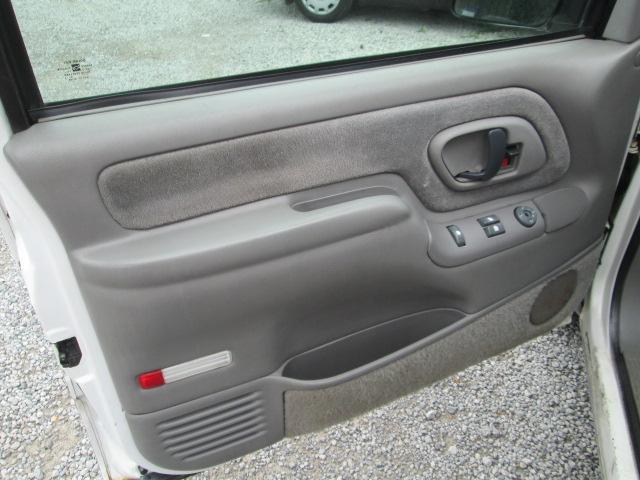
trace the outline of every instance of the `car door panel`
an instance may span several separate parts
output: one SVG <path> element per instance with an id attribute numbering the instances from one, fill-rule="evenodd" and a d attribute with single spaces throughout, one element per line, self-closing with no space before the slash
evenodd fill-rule
<path id="1" fill-rule="evenodd" d="M 595 267 L 628 136 L 636 111 L 640 72 L 633 62 L 640 46 L 598 40 L 574 39 L 298 80 L 48 120 L 14 136 L 4 150 L 10 162 L 53 223 L 67 251 L 126 418 L 138 448 L 150 463 L 170 471 L 195 471 L 272 443 L 283 437 L 315 430 L 375 407 L 544 332 L 570 314 L 587 289 Z M 537 133 L 544 149 L 544 161 L 531 172 L 469 190 L 450 189 L 428 155 L 431 140 L 449 128 L 487 119 L 517 117 Z M 230 352 L 230 363 L 151 389 L 140 388 L 139 374 L 175 367 L 222 352 Z M 477 219 L 498 212 L 507 233 L 488 239 Z M 538 224 L 531 228 L 519 224 L 511 212 L 523 204 L 539 212 Z M 468 244 L 458 248 L 446 227 L 463 227 Z"/>
<path id="2" fill-rule="evenodd" d="M 112 165 L 101 171 L 98 182 L 105 205 L 116 221 L 125 228 L 134 229 L 150 228 L 258 200 L 322 185 L 384 172 L 398 172 L 428 208 L 438 211 L 455 209 L 510 193 L 545 185 L 559 179 L 569 166 L 569 150 L 562 127 L 550 107 L 538 96 L 524 89 L 504 89 L 410 105 L 270 132 Z M 451 127 L 487 117 L 501 117 L 507 113 L 524 119 L 540 133 L 550 155 L 543 165 L 531 174 L 494 188 L 452 194 L 426 159 L 426 143 L 437 133 Z"/>
<path id="3" fill-rule="evenodd" d="M 557 271 L 576 273 L 578 280 L 576 287 L 561 299 L 563 308 L 540 325 L 531 324 L 530 315 L 538 298 L 545 292 L 558 290 L 553 281 L 563 276 L 552 274 L 543 281 L 510 298 L 501 306 L 489 308 L 475 315 L 465 315 L 450 326 L 363 366 L 328 378 L 312 378 L 316 368 L 304 372 L 310 379 L 302 380 L 290 377 L 286 366 L 269 376 L 179 405 L 147 414 L 126 416 L 138 446 L 146 457 L 166 468 L 198 470 L 214 463 L 219 463 L 268 445 L 284 436 L 296 436 L 321 429 L 377 407 L 547 331 L 572 312 L 586 293 L 599 259 L 599 242 L 579 259 L 574 259 Z M 420 320 L 434 321 L 432 313 L 420 316 Z M 323 356 L 305 366 L 322 365 Z M 247 435 L 246 443 L 237 441 L 243 434 Z"/>

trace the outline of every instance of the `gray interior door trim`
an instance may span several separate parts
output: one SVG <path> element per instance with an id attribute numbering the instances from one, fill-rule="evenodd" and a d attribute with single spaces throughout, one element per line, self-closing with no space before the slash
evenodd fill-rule
<path id="1" fill-rule="evenodd" d="M 414 315 L 431 322 L 424 343 L 480 312 L 490 312 L 516 292 L 525 292 L 516 324 L 501 309 L 496 322 L 511 336 L 485 338 L 485 347 L 497 346 L 495 338 L 505 339 L 504 348 L 549 329 L 559 319 L 542 309 L 531 323 L 531 311 L 547 287 L 530 288 L 557 272 L 560 266 L 591 271 L 594 261 L 583 267 L 574 263 L 593 248 L 603 234 L 628 138 L 626 128 L 634 117 L 640 86 L 640 70 L 635 65 L 640 45 L 598 40 L 576 39 L 326 76 L 95 113 L 43 122 L 15 136 L 4 149 L 12 166 L 49 217 L 64 244 L 123 407 L 141 448 L 166 468 L 192 470 L 278 440 L 284 432 L 281 385 L 273 390 L 268 379 L 294 359 L 341 339 L 393 322 L 409 326 Z M 427 146 L 434 131 L 420 137 L 423 124 L 407 121 L 398 127 L 417 132 L 424 164 L 413 163 L 406 174 L 417 173 L 412 184 L 398 172 L 362 170 L 316 184 L 289 183 L 285 191 L 263 193 L 237 206 L 225 205 L 213 214 L 202 211 L 171 219 L 173 223 L 155 221 L 145 230 L 126 229 L 111 215 L 97 185 L 102 171 L 157 156 L 194 156 L 194 150 L 256 141 L 256 137 L 280 137 L 285 145 L 293 134 L 349 125 L 343 140 L 367 159 L 380 143 L 359 141 L 371 118 L 382 118 L 381 126 L 431 103 L 455 102 L 470 95 L 485 97 L 481 117 L 512 116 L 499 101 L 506 90 L 542 101 L 549 118 L 555 118 L 564 143 L 545 142 L 545 148 L 566 148 L 562 170 L 540 184 L 523 184 L 515 191 L 486 189 L 470 201 L 454 200 L 463 193 L 441 188 L 420 171 L 428 163 Z M 439 229 L 459 220 L 469 220 L 462 228 L 481 232 L 480 217 L 523 205 L 540 210 L 541 219 L 531 238 L 499 237 L 500 249 L 436 264 L 429 255 Z M 140 373 L 175 366 L 222 351 L 232 352 L 232 364 L 152 390 L 141 389 L 136 378 Z M 375 357 L 366 366 L 345 362 L 351 369 L 328 379 L 314 379 L 315 369 L 286 380 L 288 388 L 303 391 L 355 379 L 377 363 Z M 219 417 L 217 408 L 234 407 L 239 402 L 253 409 L 239 421 L 233 442 L 219 443 L 229 425 Z M 590 274 L 575 273 L 557 304 L 567 309 Z M 300 151 L 310 157 L 327 151 L 334 166 L 342 150 L 304 143 Z M 450 212 L 428 204 L 418 193 L 440 190 L 440 202 L 457 201 Z M 463 351 L 477 361 L 495 350 L 480 348 L 474 334 Z M 200 413 L 207 417 L 206 431 L 183 432 Z M 574 208 L 552 209 L 558 198 L 570 198 Z M 268 235 L 269 255 L 252 253 Z M 183 186 L 179 168 L 172 184 L 179 193 Z M 506 236 L 520 227 L 508 216 Z M 443 238 L 455 253 L 458 247 L 451 236 Z M 182 435 L 202 436 L 203 443 L 196 444 Z M 278 162 L 268 164 L 267 174 L 279 168 Z M 279 213 L 268 229 L 270 211 Z M 514 95 L 509 110 L 519 110 Z M 436 376 L 427 366 L 421 374 Z M 215 252 L 229 258 L 208 258 Z M 239 159 L 251 166 L 250 155 Z M 291 432 L 309 430 L 292 426 Z M 372 193 L 353 197 L 360 190 Z"/>
<path id="2" fill-rule="evenodd" d="M 438 211 L 449 211 L 502 196 L 547 185 L 559 179 L 569 168 L 570 152 L 562 126 L 554 112 L 540 96 L 526 89 L 508 88 L 414 104 L 254 135 L 194 148 L 119 163 L 107 167 L 99 174 L 98 185 L 106 208 L 119 224 L 128 229 L 147 229 L 275 196 L 374 174 L 393 172 L 401 175 L 427 208 Z M 446 176 L 430 166 L 439 163 L 430 156 L 436 155 L 431 145 L 446 132 L 479 122 L 495 122 L 509 131 L 509 142 L 518 142 L 522 149 L 515 170 L 478 185 L 467 184 L 454 194 Z M 483 162 L 482 150 L 471 148 L 469 161 Z"/>

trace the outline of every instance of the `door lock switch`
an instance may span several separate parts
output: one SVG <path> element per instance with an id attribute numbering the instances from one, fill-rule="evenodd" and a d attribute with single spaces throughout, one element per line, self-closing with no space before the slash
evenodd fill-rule
<path id="1" fill-rule="evenodd" d="M 485 235 L 489 238 L 500 235 L 505 233 L 505 228 L 503 224 L 499 222 L 488 226 L 484 227 Z"/>
<path id="2" fill-rule="evenodd" d="M 491 214 L 477 219 L 478 223 L 483 227 L 484 227 L 495 224 L 500 222 L 499 216 Z"/>
<path id="3" fill-rule="evenodd" d="M 525 206 L 519 206 L 515 208 L 514 213 L 515 217 L 520 224 L 528 228 L 532 227 L 536 224 L 537 220 L 537 213 L 535 209 Z"/>
<path id="4" fill-rule="evenodd" d="M 447 227 L 447 229 L 453 238 L 455 242 L 458 247 L 462 247 L 466 246 L 466 241 L 463 233 L 459 227 L 455 225 L 451 225 Z"/>

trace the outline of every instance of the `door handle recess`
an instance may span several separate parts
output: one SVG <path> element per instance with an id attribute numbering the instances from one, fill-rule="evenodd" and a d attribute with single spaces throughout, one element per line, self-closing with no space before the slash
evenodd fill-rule
<path id="1" fill-rule="evenodd" d="M 547 161 L 547 155 L 539 134 L 530 122 L 523 118 L 512 116 L 501 116 L 472 121 L 447 128 L 438 133 L 430 140 L 427 151 L 428 159 L 437 174 L 446 186 L 455 191 L 469 190 L 486 187 L 495 183 L 507 182 L 533 173 L 540 169 Z"/>
<path id="2" fill-rule="evenodd" d="M 460 173 L 455 177 L 473 181 L 486 181 L 494 177 L 500 169 L 504 158 L 507 152 L 507 136 L 505 130 L 501 128 L 496 128 L 488 131 L 487 138 L 489 145 L 489 151 L 488 160 L 484 170 L 477 172 L 471 172 L 469 171 Z"/>

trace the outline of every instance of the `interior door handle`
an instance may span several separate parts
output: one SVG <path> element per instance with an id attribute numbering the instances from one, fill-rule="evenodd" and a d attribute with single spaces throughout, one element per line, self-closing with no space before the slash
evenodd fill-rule
<path id="1" fill-rule="evenodd" d="M 496 175 L 500 169 L 502 161 L 507 151 L 507 138 L 506 131 L 501 128 L 496 128 L 488 131 L 487 138 L 489 145 L 489 151 L 488 160 L 484 170 L 477 172 L 462 172 L 455 177 L 473 181 L 485 181 L 490 179 Z"/>

